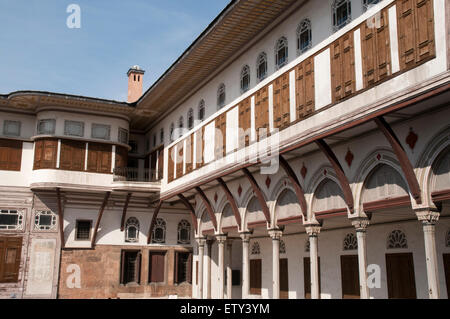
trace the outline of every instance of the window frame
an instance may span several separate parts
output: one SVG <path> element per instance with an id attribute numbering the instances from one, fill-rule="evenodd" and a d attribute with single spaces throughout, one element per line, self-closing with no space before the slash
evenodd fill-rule
<path id="1" fill-rule="evenodd" d="M 351 1 L 349 0 L 334 0 L 332 4 L 332 24 L 333 32 L 336 32 L 341 29 L 352 21 L 351 6 Z M 345 21 L 338 25 L 337 18 L 338 20 L 337 14 L 340 7 L 346 5 L 347 13 L 347 17 Z"/>
<path id="2" fill-rule="evenodd" d="M 165 244 L 166 242 L 167 225 L 166 221 L 162 218 L 156 218 L 154 228 L 153 226 L 151 241 L 152 244 Z M 157 228 L 161 228 L 163 231 L 163 239 L 160 241 L 156 241 L 155 239 L 156 237 L 155 236 L 156 230 Z"/>
<path id="3" fill-rule="evenodd" d="M 4 136 L 15 137 L 20 137 L 21 135 L 21 121 L 9 120 L 4 120 L 3 125 L 3 134 Z M 7 127 L 12 124 L 17 124 L 18 132 L 17 134 L 11 133 L 7 131 Z"/>
<path id="4" fill-rule="evenodd" d="M 85 127 L 84 122 L 78 121 L 69 120 L 65 120 L 64 123 L 64 135 L 69 136 L 84 137 L 84 133 L 85 129 L 84 129 Z M 80 124 L 81 134 L 81 135 L 76 134 L 72 134 L 69 132 L 68 125 L 70 125 L 71 124 Z"/>
<path id="5" fill-rule="evenodd" d="M 139 221 L 136 217 L 132 216 L 126 220 L 125 226 L 124 239 L 126 243 L 138 243 L 139 241 L 140 225 Z M 129 229 L 130 227 L 134 227 L 136 230 L 136 237 L 134 238 L 130 238 L 129 235 Z"/>
<path id="6" fill-rule="evenodd" d="M 205 107 L 205 103 L 204 99 L 201 99 L 198 105 L 198 120 L 199 118 L 200 122 L 203 122 L 205 118 L 206 111 Z"/>
<path id="7" fill-rule="evenodd" d="M 49 210 L 36 210 L 34 213 L 34 231 L 44 232 L 47 231 L 55 231 L 57 228 L 57 216 L 53 211 Z M 50 214 L 51 219 L 50 224 L 49 226 L 45 225 L 39 225 L 40 217 L 41 216 L 49 216 Z"/>
<path id="8" fill-rule="evenodd" d="M 221 83 L 218 88 L 217 91 L 217 106 L 218 110 L 224 107 L 226 103 L 226 87 L 224 83 Z M 220 97 L 224 96 L 223 97 L 223 98 Z"/>
<path id="9" fill-rule="evenodd" d="M 267 55 L 265 52 L 261 52 L 258 56 L 257 61 L 257 76 L 258 82 L 260 82 L 264 80 L 267 77 L 268 73 L 268 66 Z M 265 74 L 261 75 L 260 68 L 261 64 L 264 64 L 264 73 Z"/>
<path id="10" fill-rule="evenodd" d="M 177 230 L 177 244 L 188 245 L 191 243 L 191 226 L 189 222 L 187 220 L 183 219 L 178 223 Z M 184 240 L 181 239 L 181 231 L 183 230 L 187 230 L 188 232 L 188 239 Z"/>
<path id="11" fill-rule="evenodd" d="M 54 135 L 56 130 L 56 119 L 39 119 L 37 125 L 37 135 Z M 41 124 L 45 124 L 43 123 L 52 123 L 52 130 L 45 131 L 41 131 Z"/>
<path id="12" fill-rule="evenodd" d="M 366 12 L 370 7 L 375 5 L 381 2 L 383 0 L 362 0 L 363 12 Z"/>
<path id="13" fill-rule="evenodd" d="M 275 47 L 275 66 L 277 70 L 288 64 L 289 59 L 288 58 L 288 41 L 286 37 L 284 35 L 277 40 Z M 283 62 L 279 63 L 279 54 L 281 49 L 284 49 L 285 51 L 285 59 Z"/>
<path id="14" fill-rule="evenodd" d="M 95 139 L 106 140 L 110 140 L 111 138 L 111 125 L 96 123 L 92 123 L 91 130 L 91 138 Z M 94 132 L 96 128 L 103 128 L 107 129 L 107 135 L 106 137 L 102 137 L 94 136 Z"/>
<path id="15" fill-rule="evenodd" d="M 0 209 L 0 215 L 4 215 L 8 216 L 17 215 L 17 220 L 15 225 L 1 224 L 0 225 L 0 231 L 22 231 L 24 230 L 25 218 L 25 214 L 24 209 L 6 208 L 2 209 Z M 13 211 L 17 212 L 13 215 L 12 213 Z M 6 211 L 7 213 L 4 212 Z"/>
<path id="16" fill-rule="evenodd" d="M 119 127 L 118 130 L 118 142 L 124 144 L 128 144 L 129 140 L 129 132 L 128 130 L 121 127 Z"/>
<path id="17" fill-rule="evenodd" d="M 84 219 L 77 219 L 75 225 L 75 229 L 74 240 L 77 241 L 90 241 L 92 237 L 92 220 Z M 79 224 L 81 222 L 89 222 L 89 237 L 87 238 L 78 238 Z"/>
<path id="18" fill-rule="evenodd" d="M 249 90 L 250 88 L 251 75 L 250 74 L 250 68 L 248 65 L 244 65 L 241 70 L 240 79 L 240 86 L 241 94 L 242 94 Z M 246 76 L 248 80 L 246 88 L 244 85 L 244 79 Z"/>
<path id="19" fill-rule="evenodd" d="M 192 108 L 189 108 L 187 115 L 187 124 L 188 130 L 191 130 L 194 126 L 194 112 Z"/>
<path id="20" fill-rule="evenodd" d="M 307 18 L 303 19 L 302 19 L 297 28 L 297 55 L 301 55 L 312 47 L 312 32 L 311 21 Z M 301 48 L 301 37 L 304 32 L 308 32 L 309 43 L 303 48 Z"/>

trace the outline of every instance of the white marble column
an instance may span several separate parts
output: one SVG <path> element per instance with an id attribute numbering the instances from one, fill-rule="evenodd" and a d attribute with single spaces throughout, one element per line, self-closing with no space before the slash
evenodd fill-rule
<path id="1" fill-rule="evenodd" d="M 317 225 L 313 226 L 307 226 L 306 231 L 309 237 L 310 245 L 310 265 L 311 287 L 311 299 L 320 299 L 319 290 L 319 280 L 318 257 L 318 235 L 320 232 L 321 227 Z"/>
<path id="2" fill-rule="evenodd" d="M 211 299 L 211 270 L 212 248 L 213 240 L 206 240 L 207 244 L 208 252 L 207 256 L 206 273 L 206 281 L 207 279 L 206 286 L 206 297 L 207 299 Z"/>
<path id="3" fill-rule="evenodd" d="M 198 246 L 198 275 L 197 273 L 198 279 L 197 299 L 202 299 L 204 298 L 203 293 L 203 274 L 204 254 L 205 238 L 196 238 Z"/>
<path id="4" fill-rule="evenodd" d="M 423 225 L 424 240 L 425 248 L 426 263 L 428 284 L 428 291 L 430 299 L 440 299 L 440 293 L 438 267 L 436 247 L 435 236 L 435 223 L 438 221 L 440 213 L 426 209 L 428 210 L 424 210 L 416 211 L 416 215 Z"/>
<path id="5" fill-rule="evenodd" d="M 243 252 L 242 261 L 242 299 L 247 299 L 249 295 L 250 283 L 250 278 L 249 257 L 249 249 L 250 233 L 246 232 L 244 232 L 240 234 L 240 235 L 242 242 L 242 254 Z"/>
<path id="6" fill-rule="evenodd" d="M 226 284 L 227 290 L 227 299 L 232 299 L 232 240 L 228 239 L 227 242 L 227 265 L 226 270 L 227 276 Z"/>
<path id="7" fill-rule="evenodd" d="M 369 288 L 367 282 L 367 260 L 366 229 L 369 224 L 369 220 L 366 218 L 359 218 L 352 221 L 352 225 L 355 227 L 356 231 L 358 251 L 359 280 L 360 286 L 360 299 L 370 299 Z"/>
<path id="8" fill-rule="evenodd" d="M 279 299 L 280 297 L 280 278 L 279 257 L 279 253 L 280 239 L 282 235 L 282 231 L 277 229 L 275 230 L 269 230 L 269 234 L 272 239 L 272 260 L 273 264 L 272 269 L 273 270 L 272 277 L 273 294 L 272 297 L 274 299 Z"/>
<path id="9" fill-rule="evenodd" d="M 218 235 L 217 234 L 216 239 L 218 243 L 218 282 L 219 294 L 218 298 L 220 299 L 224 299 L 224 271 L 225 273 L 224 264 L 224 247 L 226 240 L 227 236 L 225 235 Z"/>

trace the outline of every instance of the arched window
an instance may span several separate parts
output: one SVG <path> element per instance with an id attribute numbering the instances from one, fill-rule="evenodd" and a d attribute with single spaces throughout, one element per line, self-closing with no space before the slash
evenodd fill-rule
<path id="1" fill-rule="evenodd" d="M 277 41 L 275 49 L 275 64 L 277 68 L 280 68 L 286 64 L 287 64 L 288 60 L 288 43 L 286 37 L 282 37 Z"/>
<path id="2" fill-rule="evenodd" d="M 297 29 L 297 54 L 299 55 L 311 48 L 312 44 L 311 23 L 309 19 L 305 19 L 300 22 L 300 23 Z"/>
<path id="3" fill-rule="evenodd" d="M 343 27 L 351 21 L 351 4 L 350 0 L 335 0 L 332 5 L 333 23 L 333 31 L 336 31 Z"/>
<path id="4" fill-rule="evenodd" d="M 217 103 L 218 109 L 222 108 L 225 104 L 225 86 L 223 83 L 219 85 L 217 93 Z"/>
<path id="5" fill-rule="evenodd" d="M 260 246 L 258 242 L 254 242 L 252 245 L 251 250 L 251 254 L 254 255 L 259 255 L 260 253 Z"/>
<path id="6" fill-rule="evenodd" d="M 241 72 L 240 81 L 241 93 L 242 93 L 248 90 L 250 86 L 250 69 L 248 65 L 246 65 L 242 68 Z"/>
<path id="7" fill-rule="evenodd" d="M 184 124 L 184 120 L 183 116 L 180 116 L 178 123 L 179 132 L 179 136 L 180 138 L 183 134 Z"/>
<path id="8" fill-rule="evenodd" d="M 164 128 L 161 128 L 160 133 L 160 143 L 163 144 L 164 142 Z"/>
<path id="9" fill-rule="evenodd" d="M 170 125 L 170 140 L 171 142 L 174 141 L 174 125 L 173 121 Z"/>
<path id="10" fill-rule="evenodd" d="M 257 66 L 256 64 L 257 70 L 257 77 L 259 81 L 262 81 L 267 75 L 267 56 L 265 52 L 261 52 L 258 56 L 257 61 Z"/>
<path id="11" fill-rule="evenodd" d="M 286 254 L 286 246 L 284 241 L 282 240 L 280 240 L 280 244 L 279 251 L 280 254 Z"/>
<path id="12" fill-rule="evenodd" d="M 127 219 L 125 229 L 125 241 L 128 242 L 136 242 L 138 241 L 139 233 L 139 222 L 136 217 L 131 217 Z"/>
<path id="13" fill-rule="evenodd" d="M 446 234 L 446 246 L 449 247 L 450 247 L 450 230 L 448 230 Z"/>
<path id="14" fill-rule="evenodd" d="M 357 248 L 357 240 L 356 236 L 352 233 L 350 233 L 345 236 L 343 244 L 343 249 L 346 250 L 356 250 Z"/>
<path id="15" fill-rule="evenodd" d="M 390 234 L 388 238 L 387 247 L 388 249 L 401 248 L 407 248 L 407 241 L 406 236 L 402 231 L 398 230 L 393 230 Z"/>
<path id="16" fill-rule="evenodd" d="M 380 2 L 380 0 L 363 0 L 363 8 L 364 12 L 368 10 L 367 9 L 371 6 L 376 4 Z"/>
<path id="17" fill-rule="evenodd" d="M 157 218 L 155 222 L 155 223 L 152 236 L 152 243 L 165 243 L 166 229 L 166 223 L 163 219 L 159 218 Z"/>
<path id="18" fill-rule="evenodd" d="M 305 252 L 310 252 L 310 245 L 309 236 L 306 240 L 305 245 Z"/>
<path id="19" fill-rule="evenodd" d="M 194 122 L 194 117 L 193 110 L 191 107 L 188 111 L 187 118 L 188 124 L 188 128 L 189 130 L 193 128 Z"/>
<path id="20" fill-rule="evenodd" d="M 198 119 L 201 121 L 203 121 L 205 116 L 205 103 L 203 99 L 199 102 L 198 109 Z"/>
<path id="21" fill-rule="evenodd" d="M 180 244 L 189 244 L 190 242 L 190 226 L 189 222 L 185 220 L 181 220 L 178 225 L 178 238 L 177 242 Z"/>

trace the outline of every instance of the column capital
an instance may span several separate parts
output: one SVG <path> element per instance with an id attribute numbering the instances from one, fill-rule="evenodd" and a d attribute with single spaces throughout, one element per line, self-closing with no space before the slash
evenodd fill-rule
<path id="1" fill-rule="evenodd" d="M 198 245 L 199 246 L 204 247 L 204 246 L 206 242 L 206 238 L 204 237 L 196 237 L 195 239 Z"/>
<path id="2" fill-rule="evenodd" d="M 253 233 L 249 232 L 242 232 L 239 234 L 241 239 L 243 242 L 247 242 L 247 244 L 250 240 L 250 235 Z"/>
<path id="3" fill-rule="evenodd" d="M 225 234 L 220 234 L 216 235 L 216 240 L 217 240 L 219 244 L 221 244 L 225 243 L 227 239 L 227 235 Z"/>
<path id="4" fill-rule="evenodd" d="M 368 218 L 364 218 L 361 217 L 357 218 L 356 218 L 351 221 L 352 224 L 355 228 L 357 232 L 365 232 L 370 222 Z"/>
<path id="5" fill-rule="evenodd" d="M 423 224 L 429 224 L 434 225 L 439 219 L 440 213 L 436 211 L 429 209 L 418 209 L 414 211 L 416 212 L 415 213 L 418 219 L 418 220 L 423 222 Z"/>
<path id="6" fill-rule="evenodd" d="M 269 235 L 272 239 L 273 240 L 280 240 L 280 237 L 281 239 L 283 233 L 282 230 L 278 229 L 271 229 L 269 230 L 268 231 Z"/>
<path id="7" fill-rule="evenodd" d="M 321 226 L 319 225 L 310 225 L 305 227 L 307 235 L 311 237 L 317 237 L 320 232 L 321 228 Z"/>

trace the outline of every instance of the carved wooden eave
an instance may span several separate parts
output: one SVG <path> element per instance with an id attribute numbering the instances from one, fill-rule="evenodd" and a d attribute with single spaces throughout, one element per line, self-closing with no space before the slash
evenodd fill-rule
<path id="1" fill-rule="evenodd" d="M 152 218 L 147 235 L 147 244 L 150 244 L 151 242 L 151 238 L 154 226 L 156 222 L 156 219 L 161 208 L 163 201 L 159 201 L 157 205 L 154 210 Z"/>
<path id="2" fill-rule="evenodd" d="M 241 218 L 238 207 L 236 201 L 233 196 L 228 187 L 222 178 L 218 178 L 217 180 L 225 194 L 234 214 L 238 228 L 239 229 L 241 229 Z"/>
<path id="3" fill-rule="evenodd" d="M 200 187 L 195 187 L 195 189 L 200 196 L 206 208 L 208 214 L 210 218 L 212 223 L 213 223 L 214 229 L 215 230 L 217 231 L 217 222 L 215 214 L 213 209 L 208 199 L 203 191 Z"/>
<path id="4" fill-rule="evenodd" d="M 93 248 L 95 246 L 98 230 L 102 217 L 104 211 L 108 201 L 109 197 L 111 193 L 110 192 L 106 192 L 103 202 L 100 208 L 96 223 L 93 234 L 91 242 L 91 248 Z"/>
<path id="5" fill-rule="evenodd" d="M 183 204 L 184 204 L 189 211 L 191 218 L 192 222 L 194 226 L 195 233 L 197 233 L 197 222 L 195 212 L 195 210 L 191 203 L 188 200 L 188 199 L 181 194 L 178 194 L 178 196 Z"/>
<path id="6" fill-rule="evenodd" d="M 303 216 L 306 216 L 307 212 L 307 204 L 303 190 L 293 169 L 282 155 L 279 155 L 279 157 L 280 163 L 287 175 L 290 181 L 294 188 Z"/>
<path id="7" fill-rule="evenodd" d="M 128 193 L 125 201 L 123 210 L 121 219 L 121 223 L 120 230 L 123 231 L 124 231 L 125 220 L 128 207 L 130 199 L 132 195 L 132 193 Z"/>
<path id="8" fill-rule="evenodd" d="M 247 179 L 250 183 L 253 190 L 259 203 L 268 224 L 269 223 L 270 225 L 270 212 L 263 194 L 260 188 L 255 179 L 248 169 L 247 168 L 243 168 L 242 170 Z"/>

